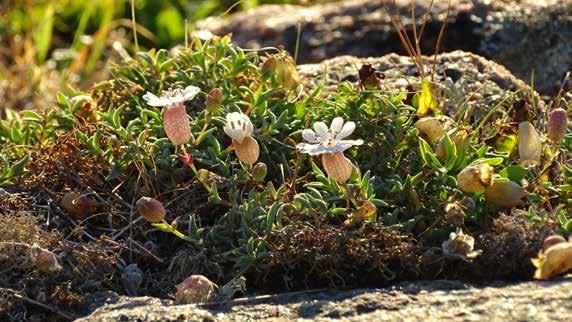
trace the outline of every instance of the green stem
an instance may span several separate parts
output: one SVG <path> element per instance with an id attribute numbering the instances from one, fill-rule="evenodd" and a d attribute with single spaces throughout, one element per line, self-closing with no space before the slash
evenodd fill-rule
<path id="1" fill-rule="evenodd" d="M 204 138 L 206 131 L 207 130 L 211 120 L 210 114 L 207 111 L 207 114 L 205 122 L 202 129 L 198 136 L 193 142 L 193 146 L 196 146 L 200 144 Z"/>

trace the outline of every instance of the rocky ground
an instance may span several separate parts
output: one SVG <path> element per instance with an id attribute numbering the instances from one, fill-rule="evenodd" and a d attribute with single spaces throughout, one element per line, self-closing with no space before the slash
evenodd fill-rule
<path id="1" fill-rule="evenodd" d="M 244 48 L 260 48 L 282 44 L 291 52 L 295 52 L 298 24 L 301 31 L 298 59 L 300 63 L 317 62 L 342 55 L 351 55 L 359 57 L 379 56 L 389 53 L 405 53 L 384 6 L 394 13 L 398 13 L 403 24 L 412 36 L 413 23 L 409 0 L 396 0 L 396 8 L 390 0 L 346 0 L 311 7 L 270 5 L 222 18 L 211 18 L 198 22 L 195 34 L 204 37 L 211 33 L 220 35 L 232 33 L 234 42 Z M 572 2 L 568 0 L 453 0 L 447 26 L 441 46 L 441 51 L 463 50 L 481 55 L 505 66 L 528 84 L 534 75 L 535 87 L 545 94 L 554 94 L 560 87 L 564 78 L 572 63 Z M 422 53 L 433 54 L 441 25 L 447 15 L 447 1 L 435 1 L 429 15 L 429 20 L 420 42 Z M 418 0 L 414 4 L 418 25 L 427 10 L 430 1 Z"/>
<path id="2" fill-rule="evenodd" d="M 473 286 L 451 281 L 439 281 L 408 283 L 403 283 L 387 288 L 344 291 L 311 292 L 237 299 L 231 303 L 225 304 L 196 306 L 192 305 L 174 306 L 171 301 L 146 297 L 132 298 L 113 296 L 108 297 L 108 304 L 98 309 L 87 317 L 79 320 L 85 322 L 108 321 L 241 321 L 262 320 L 267 321 L 312 320 L 324 321 L 333 320 L 360 321 L 545 321 L 569 321 L 572 310 L 572 278 L 566 278 L 561 280 L 542 282 L 532 282 L 516 284 L 495 284 L 487 286 Z"/>

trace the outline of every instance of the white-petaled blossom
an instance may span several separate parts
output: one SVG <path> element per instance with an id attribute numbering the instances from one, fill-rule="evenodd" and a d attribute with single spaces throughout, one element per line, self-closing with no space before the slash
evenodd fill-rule
<path id="1" fill-rule="evenodd" d="M 253 124 L 247 115 L 237 112 L 226 114 L 226 123 L 223 129 L 226 134 L 232 139 L 232 144 L 235 152 L 239 160 L 245 163 L 252 165 L 258 160 L 260 150 L 257 141 L 252 137 L 253 129 Z"/>
<path id="2" fill-rule="evenodd" d="M 185 87 L 187 88 L 171 90 L 164 92 L 162 96 L 158 97 L 148 91 L 143 97 L 149 106 L 163 107 L 163 125 L 166 135 L 173 144 L 178 145 L 186 144 L 191 139 L 191 130 L 184 104 L 182 103 L 185 101 L 192 100 L 200 91 L 199 87 L 191 86 Z"/>
<path id="3" fill-rule="evenodd" d="M 200 88 L 193 86 L 188 86 L 184 89 L 180 89 L 170 90 L 165 92 L 159 97 L 152 93 L 148 92 L 142 97 L 147 103 L 148 105 L 157 107 L 173 105 L 173 104 L 180 103 L 191 100 L 200 92 Z"/>
<path id="4" fill-rule="evenodd" d="M 331 154 L 337 152 L 342 152 L 355 145 L 359 145 L 363 144 L 363 140 L 345 140 L 348 136 L 352 134 L 356 126 L 354 122 L 344 122 L 343 118 L 337 117 L 333 119 L 329 129 L 324 122 L 315 122 L 312 129 L 304 129 L 302 133 L 303 138 L 309 143 L 301 143 L 296 146 L 302 153 L 306 153 L 310 155 Z"/>
<path id="5" fill-rule="evenodd" d="M 226 123 L 223 129 L 225 133 L 235 141 L 241 142 L 247 137 L 251 136 L 253 132 L 253 125 L 251 121 L 248 116 L 242 113 L 238 112 L 234 112 L 226 115 Z"/>

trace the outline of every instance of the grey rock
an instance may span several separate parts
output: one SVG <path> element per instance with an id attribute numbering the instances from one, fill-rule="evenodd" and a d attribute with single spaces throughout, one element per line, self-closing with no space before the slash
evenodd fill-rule
<path id="1" fill-rule="evenodd" d="M 535 87 L 544 93 L 553 94 L 560 86 L 566 72 L 572 64 L 572 2 L 568 0 L 452 0 L 452 7 L 440 51 L 464 50 L 476 53 L 504 65 L 520 78 L 529 82 L 534 71 Z M 392 8 L 391 0 L 346 0 L 338 2 L 306 7 L 291 5 L 266 5 L 249 11 L 237 13 L 227 18 L 208 18 L 197 23 L 195 35 L 206 36 L 210 33 L 220 35 L 232 33 L 234 42 L 242 48 L 260 48 L 282 44 L 291 53 L 295 51 L 298 25 L 301 29 L 298 63 L 318 62 L 328 58 L 349 55 L 360 57 L 381 56 L 390 53 L 406 54 L 397 35 L 392 27 L 389 16 L 384 10 L 383 3 Z M 447 1 L 435 1 L 419 46 L 424 54 L 433 54 L 441 25 L 445 18 L 447 10 Z M 389 9 L 399 14 L 404 25 L 412 36 L 412 23 L 409 0 L 396 0 L 397 8 Z M 418 25 L 430 1 L 415 0 L 415 11 Z"/>
<path id="2" fill-rule="evenodd" d="M 267 321 L 313 320 L 320 321 L 342 320 L 349 321 L 537 321 L 569 321 L 572 310 L 572 278 L 566 278 L 562 280 L 513 284 L 501 283 L 485 286 L 472 286 L 460 282 L 439 280 L 429 282 L 401 283 L 394 286 L 380 289 L 338 290 L 319 292 L 301 292 L 271 296 L 262 296 L 237 299 L 229 303 L 203 306 L 189 305 L 176 306 L 169 301 L 146 297 L 133 298 L 119 297 L 115 303 L 104 305 L 87 317 L 77 320 L 86 322 L 105 321 L 248 321 L 256 320 Z"/>
<path id="3" fill-rule="evenodd" d="M 536 103 L 541 104 L 536 93 L 524 82 L 513 75 L 509 70 L 498 64 L 475 54 L 461 51 L 456 51 L 437 55 L 436 60 L 432 57 L 423 57 L 423 63 L 426 75 L 430 80 L 432 64 L 435 65 L 435 82 L 437 100 L 446 113 L 452 116 L 467 109 L 471 109 L 473 116 L 479 119 L 489 111 L 491 107 L 509 97 L 514 96 L 513 92 L 518 90 L 531 101 L 531 92 Z M 342 56 L 327 60 L 317 64 L 299 65 L 299 72 L 307 86 L 312 87 L 322 83 L 326 85 L 326 91 L 335 89 L 341 81 L 358 82 L 358 70 L 362 64 L 371 64 L 382 76 L 382 88 L 389 90 L 406 90 L 408 86 L 415 90 L 419 90 L 419 72 L 410 57 L 390 54 L 380 57 L 361 58 L 350 56 Z"/>

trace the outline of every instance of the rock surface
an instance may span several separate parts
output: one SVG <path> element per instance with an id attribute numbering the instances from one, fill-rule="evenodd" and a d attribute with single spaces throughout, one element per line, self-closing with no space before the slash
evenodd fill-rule
<path id="1" fill-rule="evenodd" d="M 346 0 L 340 2 L 317 5 L 312 7 L 270 5 L 235 14 L 227 18 L 210 18 L 197 23 L 196 35 L 208 36 L 209 32 L 220 35 L 232 33 L 234 42 L 244 48 L 260 48 L 282 44 L 291 52 L 295 51 L 298 23 L 301 31 L 298 59 L 300 63 L 315 62 L 342 55 L 351 55 L 359 57 L 378 56 L 394 52 L 406 54 L 384 8 L 385 3 L 394 12 L 398 12 L 404 25 L 412 35 L 413 21 L 411 17 L 409 0 L 397 0 L 397 10 L 393 6 L 390 0 Z M 447 27 L 441 47 L 441 51 L 463 50 L 473 52 L 493 60 L 505 66 L 521 79 L 530 82 L 534 70 L 535 88 L 552 95 L 560 86 L 566 72 L 572 65 L 572 0 L 506 0 L 502 1 L 480 0 L 453 0 Z M 447 1 L 435 1 L 420 44 L 423 54 L 433 54 L 441 25 L 447 14 Z M 415 5 L 416 21 L 420 23 L 430 1 L 416 0 Z"/>
<path id="2" fill-rule="evenodd" d="M 569 321 L 572 310 L 572 281 L 570 277 L 559 281 L 531 282 L 516 284 L 499 284 L 488 286 L 473 286 L 451 281 L 439 281 L 398 284 L 390 288 L 344 291 L 310 292 L 238 299 L 228 304 L 195 306 L 191 305 L 175 306 L 172 302 L 146 297 L 131 298 L 118 296 L 113 304 L 108 304 L 96 310 L 90 315 L 77 321 L 90 322 L 103 321 L 241 321 L 262 320 L 266 321 L 313 320 L 321 321 L 342 319 L 348 321 L 497 321 Z"/>
<path id="3" fill-rule="evenodd" d="M 509 70 L 494 62 L 474 54 L 461 51 L 455 51 L 438 55 L 435 61 L 432 57 L 425 57 L 423 61 L 425 77 L 430 79 L 432 66 L 435 62 L 435 81 L 437 100 L 450 116 L 469 108 L 475 113 L 474 117 L 479 117 L 479 113 L 487 113 L 492 106 L 513 95 L 513 91 L 520 90 L 522 95 L 529 96 L 531 89 L 527 84 L 513 75 Z M 308 64 L 299 66 L 299 71 L 305 82 L 311 86 L 324 83 L 334 88 L 342 81 L 348 81 L 358 84 L 358 71 L 362 64 L 371 64 L 380 74 L 382 87 L 386 89 L 406 90 L 410 86 L 416 91 L 419 87 L 419 72 L 412 60 L 408 57 L 395 54 L 390 54 L 382 57 L 370 58 L 361 58 L 350 56 L 343 56 L 327 60 L 317 64 Z"/>

